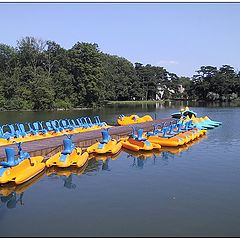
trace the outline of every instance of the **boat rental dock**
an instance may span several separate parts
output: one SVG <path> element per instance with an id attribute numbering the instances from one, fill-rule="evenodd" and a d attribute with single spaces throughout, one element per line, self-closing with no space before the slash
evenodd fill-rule
<path id="1" fill-rule="evenodd" d="M 58 136 L 54 137 L 25 142 L 22 144 L 23 150 L 28 152 L 32 156 L 38 156 L 40 155 L 47 159 L 48 158 L 62 149 L 63 139 L 65 139 L 65 136 Z M 170 118 L 166 118 L 164 119 L 159 119 L 152 121 L 124 126 L 114 126 L 109 128 L 109 132 L 113 138 L 118 140 L 122 137 L 128 136 L 132 131 L 131 126 L 135 126 L 137 129 L 141 128 L 145 131 L 152 130 L 153 124 L 160 124 L 165 122 L 166 126 L 171 123 L 177 119 Z M 74 134 L 72 139 L 76 146 L 80 147 L 84 150 L 85 149 L 97 141 L 101 139 L 101 129 L 96 130 L 79 133 Z M 5 148 L 10 147 L 14 148 L 17 153 L 17 148 L 16 144 L 10 144 L 12 145 L 0 146 L 0 159 L 5 159 Z"/>

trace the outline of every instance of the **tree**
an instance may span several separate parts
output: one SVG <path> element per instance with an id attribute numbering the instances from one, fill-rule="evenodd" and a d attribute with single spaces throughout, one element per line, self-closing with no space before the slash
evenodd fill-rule
<path id="1" fill-rule="evenodd" d="M 77 99 L 76 100 L 78 106 L 93 106 L 100 103 L 103 100 L 104 86 L 102 82 L 103 78 L 102 72 L 103 72 L 101 60 L 101 56 L 99 52 L 98 46 L 97 44 L 83 43 L 78 42 L 69 50 L 68 55 L 68 63 L 70 72 L 74 77 L 74 86 L 76 94 Z"/>

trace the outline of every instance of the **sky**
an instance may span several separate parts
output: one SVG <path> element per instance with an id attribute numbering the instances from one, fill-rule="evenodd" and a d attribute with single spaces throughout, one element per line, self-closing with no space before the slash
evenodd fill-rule
<path id="1" fill-rule="evenodd" d="M 16 46 L 18 40 L 26 36 L 32 36 L 46 40 L 52 40 L 58 43 L 64 48 L 69 49 L 77 42 L 84 42 L 97 43 L 101 51 L 126 58 L 133 63 L 137 62 L 165 67 L 169 72 L 173 72 L 180 76 L 192 76 L 202 65 L 210 65 L 219 67 L 227 63 L 240 72 L 240 26 L 240 3 L 0 3 L 0 43 Z"/>

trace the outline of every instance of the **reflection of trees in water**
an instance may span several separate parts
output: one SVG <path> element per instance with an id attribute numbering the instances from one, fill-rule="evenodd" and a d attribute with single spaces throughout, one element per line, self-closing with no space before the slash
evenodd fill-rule
<path id="1" fill-rule="evenodd" d="M 96 158 L 94 158 L 90 160 L 89 159 L 88 165 L 84 173 L 84 174 L 89 175 L 96 175 L 98 172 L 103 171 L 110 171 L 109 163 L 111 159 L 111 157 L 107 157 L 109 158 L 106 158 L 106 160 L 96 160 Z"/>
<path id="2" fill-rule="evenodd" d="M 1 196 L 0 199 L 1 203 L 7 207 L 9 209 L 15 208 L 18 205 L 16 204 L 24 205 L 23 200 L 23 194 L 24 194 L 23 192 L 19 194 L 15 193 L 17 192 L 13 192 L 11 193 L 7 196 Z"/>
<path id="3" fill-rule="evenodd" d="M 64 183 L 64 187 L 70 189 L 75 189 L 76 188 L 76 184 L 72 183 L 72 173 L 71 175 L 67 177 L 65 176 L 60 176 L 60 177 L 63 181 Z"/>

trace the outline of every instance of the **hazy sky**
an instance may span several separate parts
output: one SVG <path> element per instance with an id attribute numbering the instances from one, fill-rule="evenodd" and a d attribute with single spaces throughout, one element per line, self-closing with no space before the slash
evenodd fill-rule
<path id="1" fill-rule="evenodd" d="M 64 3 L 51 4 L 47 3 L 0 3 L 0 42 L 14 46 L 19 38 L 26 36 L 33 36 L 47 40 L 54 40 L 66 49 L 70 48 L 78 41 L 97 43 L 101 51 L 122 56 L 133 62 L 163 66 L 169 71 L 174 72 L 179 75 L 192 76 L 201 65 L 212 65 L 217 67 L 228 63 L 240 71 L 240 3 L 134 3 Z"/>

